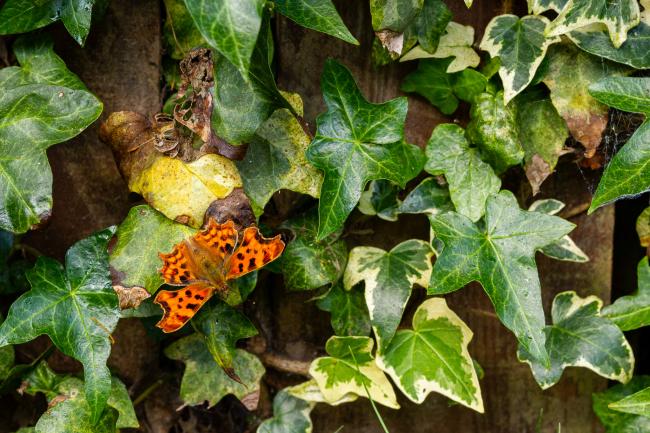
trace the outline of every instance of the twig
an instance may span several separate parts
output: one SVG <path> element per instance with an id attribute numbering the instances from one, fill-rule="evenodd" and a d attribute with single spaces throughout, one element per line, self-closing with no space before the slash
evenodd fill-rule
<path id="1" fill-rule="evenodd" d="M 266 366 L 282 372 L 300 375 L 307 377 L 309 377 L 309 368 L 312 362 L 292 359 L 272 351 L 268 350 L 266 342 L 262 337 L 255 337 L 248 340 L 245 350 L 258 356 L 261 362 Z"/>

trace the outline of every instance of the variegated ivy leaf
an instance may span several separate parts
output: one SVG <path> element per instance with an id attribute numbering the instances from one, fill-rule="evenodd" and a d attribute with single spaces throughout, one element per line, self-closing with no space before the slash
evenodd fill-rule
<path id="1" fill-rule="evenodd" d="M 348 69 L 331 59 L 326 61 L 322 78 L 323 94 L 328 110 L 317 118 L 317 133 L 307 152 L 307 158 L 314 165 L 324 171 L 324 177 L 319 204 L 319 224 L 317 240 L 321 240 L 342 227 L 344 222 L 359 200 L 365 184 L 370 180 L 387 179 L 405 187 L 406 183 L 420 172 L 424 163 L 424 156 L 419 147 L 404 142 L 404 125 L 408 103 L 404 97 L 377 104 L 369 103 L 362 95 Z"/>
<path id="2" fill-rule="evenodd" d="M 471 221 L 478 221 L 485 211 L 485 202 L 490 195 L 498 192 L 501 186 L 501 181 L 490 165 L 481 160 L 478 150 L 471 147 L 462 128 L 454 124 L 441 124 L 435 128 L 427 144 L 426 151 L 427 161 L 425 165 L 425 171 L 435 175 L 443 174 L 449 185 L 449 194 L 457 212 L 468 217 Z"/>
<path id="3" fill-rule="evenodd" d="M 354 401 L 359 397 L 354 394 L 348 394 L 338 401 L 327 401 L 321 392 L 317 382 L 313 378 L 307 381 L 294 386 L 285 388 L 286 392 L 295 397 L 312 403 L 326 403 L 329 405 L 334 406 L 345 403 Z"/>
<path id="4" fill-rule="evenodd" d="M 427 58 L 436 58 L 441 59 L 453 57 L 446 70 L 447 73 L 453 73 L 461 71 L 469 67 L 477 67 L 480 62 L 480 57 L 473 48 L 474 38 L 474 27 L 462 25 L 455 22 L 451 22 L 446 27 L 445 34 L 441 36 L 437 49 L 434 53 L 429 53 L 419 46 L 414 47 L 400 59 L 400 62 L 405 61 Z"/>
<path id="5" fill-rule="evenodd" d="M 447 305 L 443 298 L 433 298 L 421 303 L 413 317 L 413 330 L 399 330 L 382 355 L 377 358 L 378 364 L 395 382 L 400 389 L 408 398 L 417 403 L 422 403 L 430 392 L 436 392 L 483 414 L 483 403 L 477 374 L 467 348 L 473 336 L 472 331 Z"/>
<path id="6" fill-rule="evenodd" d="M 646 417 L 650 417 L 650 386 L 642 390 L 637 392 L 618 401 L 609 404 L 609 408 L 619 412 L 641 415 Z"/>
<path id="7" fill-rule="evenodd" d="M 263 365 L 256 356 L 241 349 L 236 349 L 233 356 L 233 364 L 237 366 L 237 373 L 242 382 L 237 382 L 231 378 L 218 366 L 208 348 L 203 336 L 197 333 L 176 341 L 164 350 L 166 357 L 183 362 L 186 366 L 180 389 L 180 396 L 184 403 L 190 405 L 199 405 L 206 401 L 209 407 L 215 406 L 225 395 L 232 394 L 242 401 L 246 396 L 259 392 L 260 381 L 265 372 Z"/>
<path id="8" fill-rule="evenodd" d="M 273 417 L 262 422 L 258 428 L 256 433 L 312 433 L 312 423 L 310 417 L 310 413 L 314 404 L 294 396 L 289 393 L 285 390 L 280 390 L 273 399 Z"/>
<path id="9" fill-rule="evenodd" d="M 492 166 L 496 173 L 502 173 L 509 167 L 520 163 L 524 157 L 525 153 L 519 141 L 519 133 L 516 115 L 516 108 L 513 104 L 505 105 L 503 98 L 503 92 L 499 90 L 496 94 L 482 93 L 476 96 L 470 111 L 470 120 L 466 131 L 468 139 L 480 149 L 481 157 Z"/>
<path id="10" fill-rule="evenodd" d="M 609 32 L 610 38 L 615 47 L 620 47 L 626 40 L 628 31 L 640 23 L 640 10 L 637 0 L 568 0 L 564 8 L 554 21 L 550 23 L 546 29 L 546 33 L 549 37 L 562 35 L 585 26 L 597 23 L 605 25 Z"/>
<path id="11" fill-rule="evenodd" d="M 365 215 L 375 216 L 388 221 L 397 221 L 399 212 L 399 200 L 397 196 L 400 190 L 399 186 L 387 180 L 376 180 L 370 182 L 367 189 L 362 194 L 358 206 L 359 211 Z"/>
<path id="12" fill-rule="evenodd" d="M 105 407 L 111 388 L 111 376 L 106 364 L 111 349 L 110 334 L 116 327 L 120 314 L 117 296 L 112 287 L 108 266 L 107 244 L 116 230 L 111 227 L 76 243 L 66 253 L 65 268 L 56 260 L 46 257 L 39 257 L 34 268 L 27 275 L 32 289 L 18 298 L 11 306 L 7 317 L 0 327 L 0 346 L 27 342 L 43 334 L 47 334 L 57 348 L 67 355 L 79 360 L 84 366 L 86 400 L 91 408 L 93 421 L 98 421 Z"/>
<path id="13" fill-rule="evenodd" d="M 634 293 L 617 299 L 614 303 L 603 308 L 602 315 L 612 321 L 623 331 L 627 331 L 650 325 L 650 267 L 648 263 L 648 257 L 644 257 L 638 264 L 637 271 L 638 290 Z"/>
<path id="14" fill-rule="evenodd" d="M 330 312 L 331 316 L 331 323 L 336 335 L 343 336 L 367 336 L 370 332 L 371 326 L 368 309 L 365 302 L 362 287 L 354 287 L 349 290 L 344 290 L 341 284 L 334 284 L 325 296 L 318 300 L 317 306 L 324 311 Z"/>
<path id="15" fill-rule="evenodd" d="M 536 380 L 543 389 L 547 389 L 559 381 L 566 367 L 582 367 L 587 368 L 606 378 L 626 383 L 631 379 L 634 368 L 634 356 L 631 348 L 621 330 L 609 320 L 600 315 L 602 301 L 594 296 L 582 298 L 572 291 L 566 291 L 555 296 L 552 308 L 552 325 L 545 328 L 547 351 L 550 357 L 550 365 L 546 366 L 531 358 L 525 349 L 520 346 L 518 356 L 520 360 L 529 364 Z"/>
<path id="16" fill-rule="evenodd" d="M 575 243 L 567 234 L 559 240 L 543 247 L 539 250 L 549 257 L 559 260 L 583 263 L 589 261 L 588 257 Z M 555 215 L 561 211 L 565 206 L 565 204 L 556 199 L 543 199 L 532 203 L 528 209 L 531 212 L 538 212 L 549 215 Z"/>
<path id="17" fill-rule="evenodd" d="M 548 46 L 560 41 L 560 37 L 545 37 L 544 30 L 550 21 L 542 16 L 527 16 L 520 18 L 514 15 L 501 15 L 492 19 L 486 28 L 480 48 L 485 51 L 489 52 L 492 57 L 499 57 L 501 61 L 499 72 L 504 88 L 504 99 L 506 104 L 525 88 L 532 80 L 547 51 Z"/>
<path id="18" fill-rule="evenodd" d="M 648 167 L 650 163 L 650 123 L 647 118 L 650 114 L 650 77 L 611 77 L 602 79 L 589 87 L 590 94 L 599 101 L 619 110 L 644 114 L 646 119 L 609 163 L 600 181 L 588 212 L 590 213 L 602 206 L 620 198 L 634 196 L 650 189 L 650 171 Z"/>
<path id="19" fill-rule="evenodd" d="M 273 194 L 282 189 L 286 189 L 309 195 L 318 199 L 323 176 L 321 172 L 312 166 L 306 159 L 305 152 L 310 142 L 310 138 L 293 114 L 288 109 L 281 109 L 274 112 L 257 130 L 248 148 L 245 158 L 237 163 L 237 167 L 241 176 L 246 194 L 249 198 L 255 214 L 259 217 Z"/>
<path id="20" fill-rule="evenodd" d="M 377 339 L 378 352 L 382 352 L 393 337 L 401 320 L 404 309 L 410 296 L 413 285 L 417 284 L 426 288 L 431 275 L 431 261 L 433 253 L 429 244 L 425 241 L 412 239 L 402 242 L 388 252 L 375 247 L 357 247 L 351 250 L 348 262 L 343 279 L 345 288 L 350 290 L 363 280 L 365 284 L 365 298 L 374 332 Z"/>
<path id="21" fill-rule="evenodd" d="M 484 224 L 476 225 L 459 213 L 451 212 L 431 217 L 431 224 L 436 237 L 445 245 L 435 263 L 428 292 L 432 294 L 444 294 L 458 289 L 473 281 L 480 282 L 494 305 L 497 315 L 503 324 L 515 334 L 520 342 L 537 361 L 545 365 L 549 363 L 543 330 L 545 323 L 541 297 L 541 290 L 535 260 L 535 251 L 561 238 L 573 229 L 574 225 L 558 217 L 520 210 L 512 192 L 504 190 L 488 198 Z"/>
<path id="22" fill-rule="evenodd" d="M 599 393 L 595 393 L 592 395 L 594 411 L 606 429 L 607 433 L 644 433 L 650 430 L 650 417 L 634 414 L 625 413 L 617 411 L 609 406 L 650 386 L 650 376 L 635 376 L 628 384 L 619 384 Z"/>
<path id="23" fill-rule="evenodd" d="M 528 9 L 530 14 L 539 15 L 548 10 L 552 10 L 558 13 L 562 11 L 568 0 L 528 0 Z"/>
<path id="24" fill-rule="evenodd" d="M 312 362 L 309 372 L 316 382 L 326 402 L 337 402 L 351 394 L 363 397 L 370 396 L 375 402 L 394 409 L 399 408 L 393 388 L 385 374 L 378 368 L 372 355 L 372 351 L 374 344 L 372 338 L 359 336 L 343 337 L 333 336 L 327 341 L 325 349 L 330 356 L 317 358 Z"/>
<path id="25" fill-rule="evenodd" d="M 650 207 L 643 210 L 637 219 L 636 224 L 636 229 L 639 240 L 642 247 L 650 247 Z"/>

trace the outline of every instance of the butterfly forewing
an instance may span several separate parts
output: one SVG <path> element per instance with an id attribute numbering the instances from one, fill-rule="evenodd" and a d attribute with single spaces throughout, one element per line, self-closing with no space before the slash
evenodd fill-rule
<path id="1" fill-rule="evenodd" d="M 167 254 L 158 254 L 163 261 L 163 266 L 160 272 L 166 284 L 173 285 L 182 285 L 194 282 L 200 280 L 200 276 L 196 274 L 189 251 L 189 247 L 186 241 L 183 241 L 174 247 L 171 253 Z"/>
<path id="2" fill-rule="evenodd" d="M 214 219 L 210 219 L 208 225 L 205 229 L 194 236 L 194 241 L 204 249 L 208 251 L 213 258 L 215 262 L 222 263 L 228 258 L 233 251 L 237 242 L 238 234 L 232 219 L 223 224 L 217 223 Z"/>

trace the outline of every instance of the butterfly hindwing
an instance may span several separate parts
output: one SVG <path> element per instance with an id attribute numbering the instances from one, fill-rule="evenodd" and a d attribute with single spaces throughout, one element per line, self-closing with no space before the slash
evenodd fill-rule
<path id="1" fill-rule="evenodd" d="M 159 253 L 159 257 L 163 260 L 163 266 L 160 271 L 163 278 L 166 284 L 175 285 L 182 285 L 194 282 L 200 279 L 193 271 L 192 260 L 190 255 L 189 248 L 185 240 L 173 247 L 172 253 L 166 254 Z"/>
<path id="2" fill-rule="evenodd" d="M 279 235 L 272 238 L 264 238 L 257 227 L 248 227 L 244 231 L 241 241 L 227 263 L 227 269 L 226 280 L 237 278 L 262 267 L 279 257 L 283 250 L 285 245 Z"/>
<path id="3" fill-rule="evenodd" d="M 201 307 L 213 294 L 215 288 L 203 283 L 195 283 L 174 291 L 161 290 L 157 295 L 154 302 L 162 307 L 164 311 L 163 318 L 155 325 L 167 333 L 173 332 L 183 327 L 195 314 Z"/>
<path id="4" fill-rule="evenodd" d="M 213 256 L 216 260 L 223 263 L 228 256 L 232 253 L 237 243 L 238 234 L 232 219 L 223 224 L 219 224 L 215 220 L 211 218 L 206 228 L 194 236 L 194 240 L 198 243 Z"/>

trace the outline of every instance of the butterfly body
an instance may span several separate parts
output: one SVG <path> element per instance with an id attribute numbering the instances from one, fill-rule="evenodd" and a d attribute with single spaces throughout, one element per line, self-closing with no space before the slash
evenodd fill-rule
<path id="1" fill-rule="evenodd" d="M 168 254 L 159 254 L 164 264 L 160 271 L 166 284 L 186 287 L 173 291 L 160 291 L 154 301 L 164 309 L 163 319 L 156 325 L 166 332 L 172 332 L 178 330 L 188 322 L 200 308 L 215 293 L 229 290 L 227 281 L 241 276 L 260 268 L 280 256 L 284 248 L 284 243 L 279 236 L 269 239 L 263 237 L 257 227 L 247 227 L 240 238 L 232 220 L 220 225 L 211 219 L 205 229 L 194 236 L 182 241 Z"/>

